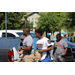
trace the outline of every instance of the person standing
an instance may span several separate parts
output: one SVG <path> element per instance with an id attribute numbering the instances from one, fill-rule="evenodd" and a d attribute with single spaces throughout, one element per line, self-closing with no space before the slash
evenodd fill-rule
<path id="1" fill-rule="evenodd" d="M 65 34 L 63 40 L 68 41 L 66 38 L 66 36 Z"/>
<path id="2" fill-rule="evenodd" d="M 33 41 L 32 37 L 30 35 L 30 28 L 29 27 L 25 27 L 23 30 L 23 34 L 26 36 L 23 42 L 23 47 L 19 48 L 18 52 L 19 51 L 22 49 L 23 51 L 23 57 L 26 55 L 30 55 L 33 50 L 34 50 Z"/>
<path id="3" fill-rule="evenodd" d="M 39 51 L 37 52 L 42 53 L 41 58 L 41 60 L 39 61 L 41 61 L 47 58 L 48 57 L 47 54 L 49 54 L 49 51 L 52 50 L 52 46 L 50 40 L 47 38 L 42 36 L 42 30 L 40 29 L 36 30 L 35 31 L 35 37 L 38 38 L 39 38 L 36 43 L 36 47 Z M 46 60 L 46 62 L 47 62 L 47 61 Z"/>
<path id="4" fill-rule="evenodd" d="M 71 42 L 72 42 L 72 40 L 71 31 L 68 36 L 68 41 Z"/>
<path id="5" fill-rule="evenodd" d="M 57 34 L 56 37 L 57 39 L 54 45 L 54 51 L 55 49 L 53 60 L 55 62 L 65 62 L 65 53 L 66 55 L 68 45 L 67 44 L 65 40 L 61 39 L 61 34 Z"/>

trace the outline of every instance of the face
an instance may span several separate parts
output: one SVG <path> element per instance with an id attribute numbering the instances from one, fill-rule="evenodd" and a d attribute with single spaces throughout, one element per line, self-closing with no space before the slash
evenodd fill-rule
<path id="1" fill-rule="evenodd" d="M 22 43 L 24 39 L 21 39 L 21 41 Z"/>
<path id="2" fill-rule="evenodd" d="M 36 31 L 35 33 L 35 37 L 38 38 L 39 38 L 39 35 Z"/>
<path id="3" fill-rule="evenodd" d="M 57 37 L 57 41 L 60 41 L 61 37 L 57 36 L 56 39 Z"/>
<path id="4" fill-rule="evenodd" d="M 26 29 L 23 29 L 23 35 L 26 35 L 27 33 Z"/>

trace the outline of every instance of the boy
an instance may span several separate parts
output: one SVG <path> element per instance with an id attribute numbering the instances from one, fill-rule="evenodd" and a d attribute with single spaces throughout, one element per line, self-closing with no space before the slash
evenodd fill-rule
<path id="1" fill-rule="evenodd" d="M 65 40 L 61 39 L 61 34 L 57 34 L 56 37 L 57 39 L 54 45 L 54 51 L 55 49 L 53 61 L 56 62 L 64 62 L 65 60 L 65 53 L 66 55 L 68 45 L 67 44 Z"/>
<path id="2" fill-rule="evenodd" d="M 66 36 L 65 34 L 63 40 L 68 41 L 66 38 Z"/>
<path id="3" fill-rule="evenodd" d="M 52 50 L 52 46 L 50 40 L 47 38 L 42 36 L 42 30 L 40 29 L 36 30 L 35 31 L 35 37 L 38 38 L 39 38 L 37 42 L 36 41 L 36 46 L 39 51 L 37 52 L 42 53 L 41 60 L 40 61 L 44 60 L 47 56 L 47 51 L 48 51 Z"/>
<path id="4" fill-rule="evenodd" d="M 18 48 L 19 49 L 21 47 L 23 47 L 23 41 L 25 37 L 26 36 L 22 35 L 20 37 L 21 43 L 19 43 Z M 20 56 L 18 60 L 20 63 L 22 56 L 23 58 L 23 51 L 22 50 L 17 52 L 21 55 Z"/>

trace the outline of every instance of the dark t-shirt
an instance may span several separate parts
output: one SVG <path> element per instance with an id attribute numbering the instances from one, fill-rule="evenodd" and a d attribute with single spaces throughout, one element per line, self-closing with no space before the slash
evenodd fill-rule
<path id="1" fill-rule="evenodd" d="M 22 47 L 23 45 L 22 41 L 21 43 L 18 44 L 18 49 Z"/>

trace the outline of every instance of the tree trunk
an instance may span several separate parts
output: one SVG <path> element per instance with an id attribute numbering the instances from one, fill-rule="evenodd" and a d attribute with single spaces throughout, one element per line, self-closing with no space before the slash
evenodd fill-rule
<path id="1" fill-rule="evenodd" d="M 59 34 L 61 34 L 61 30 L 59 30 Z"/>
<path id="2" fill-rule="evenodd" d="M 53 36 L 53 32 L 52 30 L 52 34 Z"/>

